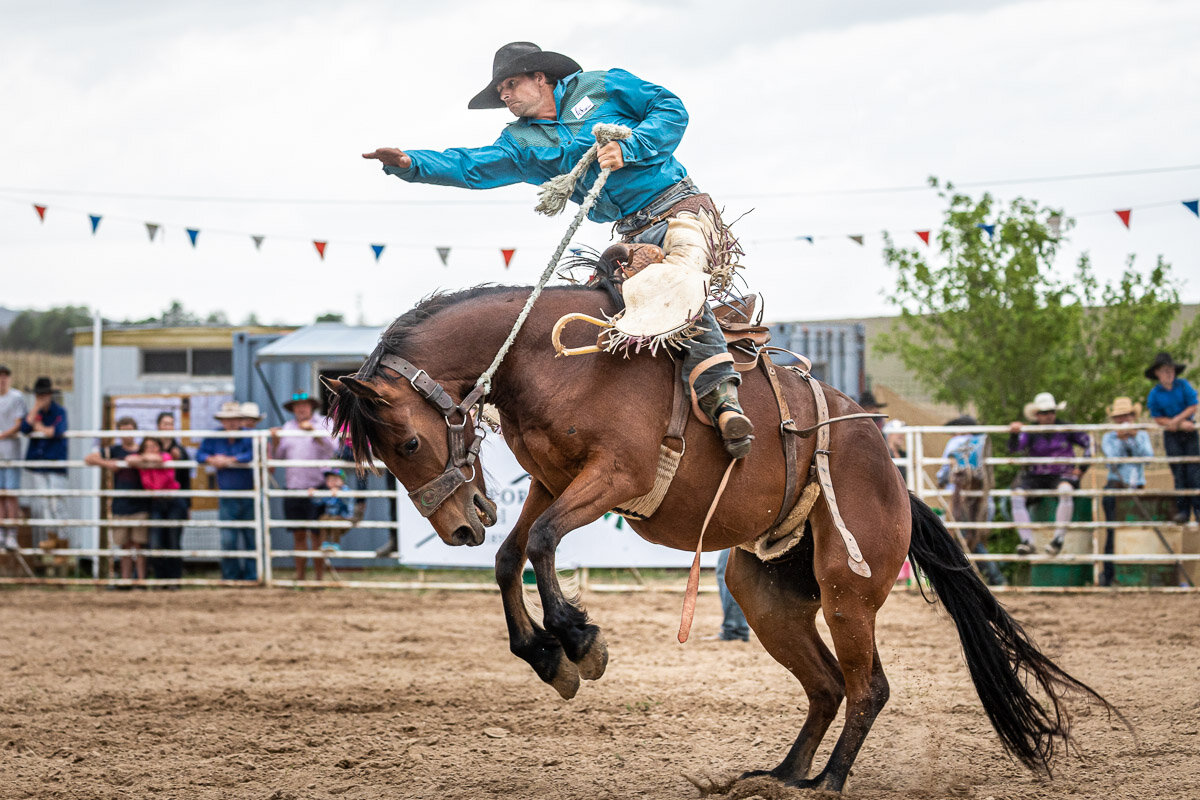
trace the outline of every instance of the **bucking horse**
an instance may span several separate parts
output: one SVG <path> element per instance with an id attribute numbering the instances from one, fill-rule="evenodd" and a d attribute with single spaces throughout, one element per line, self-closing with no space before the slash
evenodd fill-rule
<path id="1" fill-rule="evenodd" d="M 1108 701 L 1046 657 L 986 587 L 936 514 L 907 490 L 876 426 L 851 399 L 831 387 L 821 386 L 831 417 L 851 417 L 827 426 L 828 443 L 819 454 L 817 437 L 792 435 L 783 424 L 812 425 L 819 418 L 818 399 L 804 370 L 767 366 L 744 372 L 740 397 L 758 435 L 752 453 L 733 468 L 703 537 L 703 550 L 733 548 L 725 579 L 761 643 L 801 684 L 808 698 L 807 718 L 779 765 L 742 775 L 769 775 L 791 786 L 841 791 L 866 736 L 890 693 L 875 641 L 875 619 L 906 559 L 910 557 L 956 625 L 969 673 L 1002 746 L 1029 769 L 1048 774 L 1054 757 L 1071 742 L 1068 695 L 1077 694 L 1112 711 Z M 603 289 L 561 285 L 542 292 L 486 388 L 505 442 L 532 478 L 528 498 L 496 557 L 495 574 L 502 597 L 511 650 L 567 700 L 576 695 L 581 681 L 601 678 L 608 660 L 605 638 L 576 599 L 565 595 L 555 572 L 555 549 L 564 536 L 654 490 L 678 378 L 671 358 L 662 352 L 555 359 L 555 322 L 574 313 L 609 318 L 619 309 Z M 497 516 L 476 457 L 483 432 L 480 378 L 511 334 L 531 288 L 487 286 L 431 296 L 393 322 L 356 374 L 333 381 L 335 426 L 347 435 L 360 470 L 378 459 L 394 474 L 443 541 L 450 545 L 480 546 Z M 629 523 L 644 539 L 673 548 L 696 551 L 703 521 L 730 462 L 715 432 L 688 416 L 680 438 L 685 442 L 673 479 L 654 511 Z M 805 466 L 822 454 L 840 506 L 818 492 L 794 549 L 783 558 L 765 561 L 746 547 L 779 522 L 803 487 L 787 485 L 787 460 Z M 845 722 L 827 764 L 810 776 L 814 754 L 845 700 Z M 543 615 L 540 625 L 527 611 L 521 577 L 527 560 L 533 564 Z M 848 558 L 844 528 L 855 533 L 860 562 Z M 817 631 L 818 612 L 828 624 L 832 653 Z M 794 419 L 780 420 L 780 391 Z M 564 336 L 579 345 L 582 333 L 568 330 Z"/>

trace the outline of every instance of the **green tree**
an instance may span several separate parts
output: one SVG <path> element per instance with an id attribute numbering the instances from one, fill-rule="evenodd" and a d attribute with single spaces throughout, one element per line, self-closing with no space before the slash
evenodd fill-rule
<path id="1" fill-rule="evenodd" d="M 25 310 L 16 316 L 0 340 L 0 344 L 7 349 L 68 354 L 72 352 L 73 341 L 70 329 L 89 326 L 92 321 L 92 313 L 86 306 L 66 306 L 52 308 L 46 311 Z"/>
<path id="2" fill-rule="evenodd" d="M 944 223 L 936 235 L 937 263 L 917 249 L 900 248 L 885 234 L 885 258 L 896 271 L 897 283 L 888 300 L 901 311 L 899 321 L 878 345 L 882 352 L 895 354 L 936 399 L 963 409 L 973 404 L 983 422 L 997 424 L 1020 418 L 1021 407 L 1042 390 L 1069 404 L 1065 416 L 1077 422 L 1102 422 L 1105 405 L 1118 394 L 1143 397 L 1150 387 L 1141 372 L 1161 348 L 1184 356 L 1200 341 L 1200 317 L 1171 341 L 1170 327 L 1180 308 L 1178 285 L 1161 256 L 1154 268 L 1143 274 L 1136 270 L 1131 256 L 1120 281 L 1102 285 L 1093 273 L 1088 256 L 1081 257 L 1069 279 L 1062 279 L 1054 264 L 1064 235 L 1074 224 L 1061 213 L 1020 197 L 1002 208 L 988 193 L 976 200 L 947 186 L 939 192 L 948 202 Z M 983 227 L 994 225 L 994 236 Z"/>
<path id="3" fill-rule="evenodd" d="M 318 316 L 315 320 L 316 323 L 329 322 L 343 323 L 345 321 L 344 314 L 337 312 L 327 312 Z"/>

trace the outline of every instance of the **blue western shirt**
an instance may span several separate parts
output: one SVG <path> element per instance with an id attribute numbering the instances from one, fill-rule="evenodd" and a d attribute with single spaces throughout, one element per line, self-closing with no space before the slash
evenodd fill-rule
<path id="1" fill-rule="evenodd" d="M 38 414 L 41 424 L 54 428 L 53 436 L 43 437 L 30 437 L 25 460 L 36 461 L 66 460 L 68 452 L 67 440 L 64 435 L 68 427 L 66 410 L 52 400 L 47 409 Z M 66 468 L 39 467 L 41 468 L 29 468 L 33 471 L 66 474 Z M 20 432 L 27 435 L 33 432 L 33 426 L 23 419 L 20 428 Z"/>
<path id="2" fill-rule="evenodd" d="M 226 455 L 234 457 L 240 463 L 247 464 L 253 460 L 253 446 L 251 438 L 205 438 L 196 453 L 196 462 L 206 463 L 209 457 L 215 455 Z M 222 490 L 248 490 L 253 488 L 253 478 L 252 469 L 246 468 L 231 467 L 216 469 L 217 487 Z"/>
<path id="3" fill-rule="evenodd" d="M 680 99 L 667 90 L 618 68 L 605 71 L 577 72 L 560 80 L 554 90 L 557 113 L 555 121 L 521 117 L 508 125 L 494 144 L 487 147 L 405 151 L 413 161 L 408 169 L 385 166 L 384 171 L 407 181 L 476 189 L 485 189 L 524 182 L 539 185 L 558 175 L 570 172 L 595 140 L 591 129 L 598 123 L 618 123 L 633 129 L 633 137 L 620 142 L 625 166 L 611 173 L 588 217 L 596 222 L 613 222 L 643 208 L 656 196 L 688 175 L 673 154 L 687 126 L 688 115 Z M 601 171 L 594 161 L 583 178 L 577 182 L 572 199 L 580 204 Z"/>
<path id="4" fill-rule="evenodd" d="M 1151 417 L 1156 418 L 1172 418 L 1188 407 L 1197 404 L 1198 400 L 1197 392 L 1187 380 L 1176 377 L 1170 391 L 1166 390 L 1161 383 L 1156 384 L 1150 391 L 1147 400 L 1147 407 Z"/>
<path id="5" fill-rule="evenodd" d="M 1101 447 L 1104 455 L 1109 458 L 1153 457 L 1153 450 L 1148 433 L 1139 429 L 1132 438 L 1121 439 L 1116 431 L 1107 432 L 1102 436 Z M 1122 482 L 1128 487 L 1145 487 L 1144 464 L 1132 463 L 1108 465 L 1108 480 Z"/>

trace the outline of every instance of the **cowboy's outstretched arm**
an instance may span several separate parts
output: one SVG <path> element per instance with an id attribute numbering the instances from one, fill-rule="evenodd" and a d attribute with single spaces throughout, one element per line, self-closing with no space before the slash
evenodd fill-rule
<path id="1" fill-rule="evenodd" d="M 370 153 L 362 153 L 363 159 L 370 159 L 379 160 L 383 165 L 403 169 L 408 169 L 412 163 L 412 159 L 403 151 L 396 148 L 380 148 Z"/>
<path id="2" fill-rule="evenodd" d="M 506 135 L 502 135 L 494 145 L 476 148 L 453 148 L 442 151 L 419 150 L 407 151 L 408 167 L 384 163 L 384 171 L 405 181 L 473 189 L 486 189 L 523 182 L 541 182 L 558 173 L 542 174 L 540 160 L 546 156 L 542 152 L 551 148 L 521 149 L 507 141 Z"/>

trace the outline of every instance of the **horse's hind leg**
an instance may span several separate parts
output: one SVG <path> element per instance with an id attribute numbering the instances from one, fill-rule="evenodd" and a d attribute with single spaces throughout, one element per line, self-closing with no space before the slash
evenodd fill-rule
<path id="1" fill-rule="evenodd" d="M 510 649 L 512 653 L 529 663 L 541 679 L 555 688 L 564 699 L 570 699 L 577 693 L 580 681 L 578 669 L 566 655 L 558 639 L 533 622 L 526 607 L 521 577 L 526 560 L 526 549 L 530 527 L 554 499 L 541 483 L 535 480 L 531 484 L 530 491 L 515 527 L 497 551 L 495 574 L 501 593 L 509 636 Z"/>
<path id="2" fill-rule="evenodd" d="M 734 549 L 727 568 L 726 581 L 760 641 L 768 652 L 801 682 L 809 701 L 808 712 L 800 732 L 782 762 L 772 770 L 746 772 L 743 777 L 766 774 L 784 781 L 794 782 L 805 778 L 821 740 L 835 718 L 844 696 L 843 678 L 838 662 L 821 638 L 814 621 L 821 604 L 812 568 L 812 539 L 810 534 L 801 542 L 795 555 L 779 563 L 765 563 L 745 551 Z"/>

